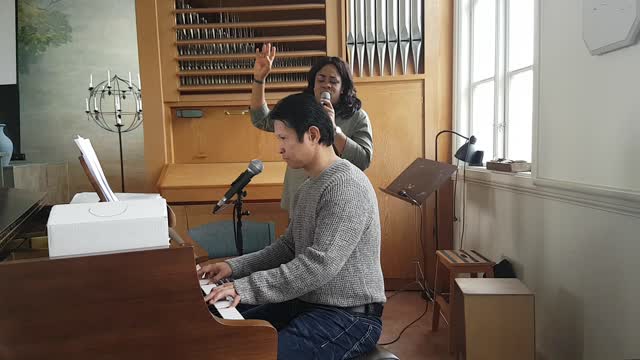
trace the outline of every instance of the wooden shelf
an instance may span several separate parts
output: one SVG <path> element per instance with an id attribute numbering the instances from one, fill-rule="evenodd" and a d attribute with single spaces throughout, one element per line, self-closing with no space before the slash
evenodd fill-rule
<path id="1" fill-rule="evenodd" d="M 265 37 L 243 38 L 212 39 L 186 40 L 178 40 L 175 44 L 179 46 L 182 45 L 215 44 L 251 43 L 276 43 L 301 42 L 326 41 L 326 36 L 322 35 L 300 35 L 298 36 L 271 36 Z"/>
<path id="2" fill-rule="evenodd" d="M 249 22 L 225 23 L 192 24 L 175 25 L 174 30 L 191 29 L 217 29 L 224 28 L 222 29 L 237 28 L 258 28 L 281 27 L 310 26 L 317 26 L 326 24 L 325 20 L 321 19 L 309 19 L 305 20 L 293 20 L 271 21 Z"/>
<path id="3" fill-rule="evenodd" d="M 247 59 L 254 59 L 257 55 L 254 53 L 247 53 L 245 54 L 237 54 L 215 55 L 187 55 L 177 56 L 175 59 L 179 61 L 196 61 L 219 60 Z M 317 57 L 326 56 L 326 51 L 289 51 L 285 52 L 277 52 L 277 58 L 287 58 L 310 57 Z"/>
<path id="4" fill-rule="evenodd" d="M 253 75 L 253 68 L 245 68 L 243 69 L 236 69 L 214 70 L 199 70 L 181 71 L 177 72 L 177 76 L 214 76 L 221 75 L 219 76 L 234 75 Z M 310 69 L 310 67 L 276 67 L 271 70 L 270 74 L 295 73 L 307 73 Z"/>
<path id="5" fill-rule="evenodd" d="M 249 91 L 251 90 L 253 85 L 249 83 L 250 84 L 231 84 L 223 85 L 189 86 L 181 86 L 177 89 L 181 92 L 209 92 L 232 91 L 246 90 Z M 300 82 L 298 83 L 266 83 L 266 90 L 289 89 L 302 89 L 307 87 L 307 82 Z"/>
<path id="6" fill-rule="evenodd" d="M 316 59 L 327 55 L 327 6 L 325 1 L 316 0 L 312 3 L 298 4 L 288 0 L 266 1 L 248 1 L 228 2 L 230 6 L 224 6 L 223 3 L 185 0 L 185 4 L 189 3 L 195 8 L 188 8 L 169 10 L 176 21 L 172 21 L 168 30 L 172 43 L 171 47 L 180 55 L 174 57 L 176 63 L 177 91 L 180 95 L 203 96 L 209 93 L 216 96 L 223 96 L 252 91 L 252 85 L 249 80 L 253 73 L 254 48 L 264 43 L 274 43 L 278 49 L 287 49 L 277 53 L 278 59 L 297 59 L 289 61 L 275 61 L 272 73 L 279 76 L 272 79 L 274 83 L 267 83 L 267 90 L 300 90 L 306 88 L 306 73 L 311 69 L 311 65 Z M 285 79 L 292 80 L 294 83 L 284 83 Z M 232 54 L 221 54 L 224 50 Z M 173 80 L 167 86 L 173 87 Z M 220 35 L 222 28 L 222 33 L 233 36 Z M 229 33 L 225 29 L 234 29 Z M 291 74 L 286 77 L 281 74 Z"/>
<path id="7" fill-rule="evenodd" d="M 325 4 L 291 4 L 289 5 L 275 5 L 253 6 L 229 7 L 213 8 L 200 8 L 178 9 L 175 10 L 175 14 L 190 13 L 231 13 L 254 12 L 290 11 L 311 10 L 325 10 Z"/>
<path id="8" fill-rule="evenodd" d="M 212 202 L 221 198 L 239 173 L 247 169 L 247 162 L 242 163 L 218 163 L 196 164 L 166 164 L 157 183 L 161 195 L 170 203 L 183 202 Z M 247 190 L 247 200 L 280 200 L 286 167 L 286 162 L 265 162 L 263 171 L 259 176 L 255 176 L 245 189 Z"/>

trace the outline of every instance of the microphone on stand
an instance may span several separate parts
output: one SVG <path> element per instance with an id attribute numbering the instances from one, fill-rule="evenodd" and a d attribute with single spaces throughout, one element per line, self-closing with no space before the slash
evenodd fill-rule
<path id="1" fill-rule="evenodd" d="M 230 189 L 226 192 L 224 196 L 215 206 L 213 210 L 214 214 L 218 212 L 225 204 L 228 200 L 232 198 L 235 194 L 243 190 L 248 184 L 254 176 L 262 172 L 263 168 L 263 164 L 261 160 L 253 159 L 249 164 L 247 169 L 237 177 L 231 185 Z"/>

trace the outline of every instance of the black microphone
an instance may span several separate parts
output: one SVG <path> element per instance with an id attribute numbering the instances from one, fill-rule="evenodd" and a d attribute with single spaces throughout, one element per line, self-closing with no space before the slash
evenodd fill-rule
<path id="1" fill-rule="evenodd" d="M 231 198 L 237 193 L 243 190 L 244 187 L 251 181 L 252 177 L 262 172 L 263 168 L 263 164 L 261 160 L 253 159 L 249 164 L 247 169 L 241 174 L 238 177 L 231 185 L 230 189 L 226 193 L 222 199 L 216 204 L 213 210 L 214 214 L 224 206 L 227 201 Z"/>

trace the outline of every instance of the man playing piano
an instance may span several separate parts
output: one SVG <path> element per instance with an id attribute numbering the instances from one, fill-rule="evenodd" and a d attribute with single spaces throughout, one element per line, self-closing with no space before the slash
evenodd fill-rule
<path id="1" fill-rule="evenodd" d="M 380 260 L 380 228 L 377 199 L 373 188 L 365 174 L 351 163 L 337 156 L 332 146 L 335 132 L 331 119 L 311 94 L 295 94 L 282 99 L 271 112 L 282 158 L 292 168 L 305 170 L 309 176 L 295 196 L 291 222 L 285 234 L 276 242 L 260 251 L 202 267 L 197 273 L 215 282 L 229 276 L 236 280 L 215 288 L 204 300 L 212 303 L 231 295 L 246 319 L 262 319 L 270 322 L 278 331 L 278 359 L 342 359 L 355 357 L 373 350 L 380 336 L 382 327 L 381 316 L 385 296 Z"/>

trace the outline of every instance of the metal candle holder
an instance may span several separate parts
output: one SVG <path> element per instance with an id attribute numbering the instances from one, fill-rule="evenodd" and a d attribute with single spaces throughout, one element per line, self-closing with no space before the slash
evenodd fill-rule
<path id="1" fill-rule="evenodd" d="M 87 115 L 87 119 L 93 121 L 104 130 L 114 133 L 118 133 L 121 177 L 121 187 L 123 193 L 125 191 L 122 138 L 122 133 L 130 132 L 138 128 L 143 122 L 142 104 L 140 79 L 138 74 L 138 85 L 132 82 L 131 77 L 131 73 L 129 73 L 128 81 L 116 75 L 111 76 L 110 70 L 107 73 L 107 79 L 93 86 L 93 76 L 90 75 L 89 92 L 89 96 L 85 101 L 85 112 Z"/>

